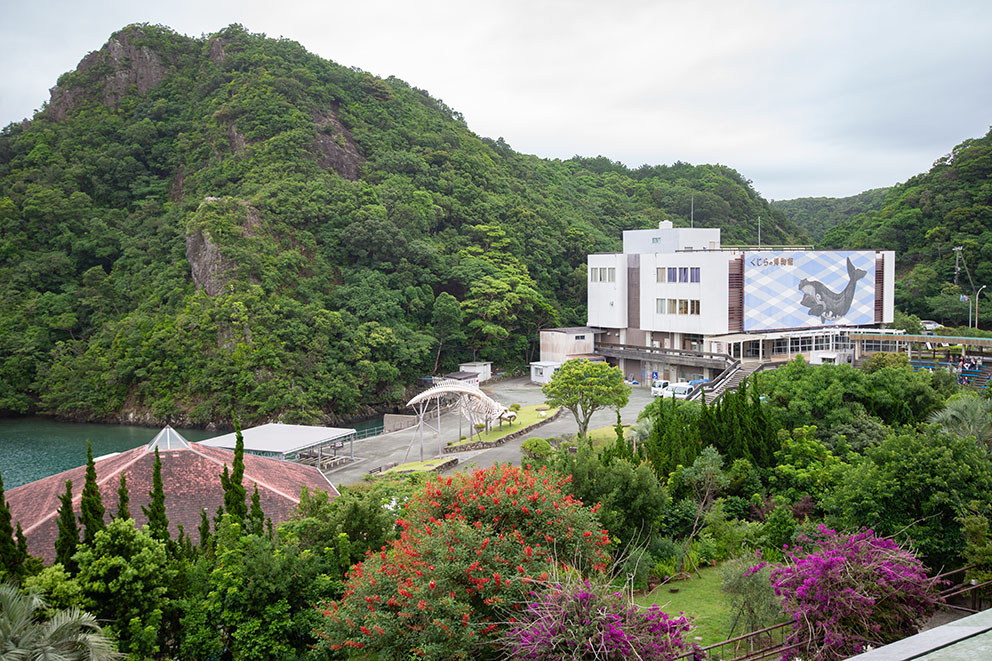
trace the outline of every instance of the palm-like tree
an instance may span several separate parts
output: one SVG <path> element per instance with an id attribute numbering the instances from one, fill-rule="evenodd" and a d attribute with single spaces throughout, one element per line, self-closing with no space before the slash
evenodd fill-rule
<path id="1" fill-rule="evenodd" d="M 964 437 L 974 437 L 988 448 L 992 441 L 992 401 L 972 395 L 951 398 L 945 408 L 932 414 L 929 421 L 938 424 L 947 432 Z"/>
<path id="2" fill-rule="evenodd" d="M 75 607 L 58 611 L 46 621 L 42 614 L 45 604 L 38 596 L 31 594 L 22 594 L 17 587 L 9 584 L 0 585 L 0 661 L 30 660 L 47 661 L 100 661 L 122 658 L 115 650 L 113 643 L 103 634 L 93 615 L 81 611 Z"/>

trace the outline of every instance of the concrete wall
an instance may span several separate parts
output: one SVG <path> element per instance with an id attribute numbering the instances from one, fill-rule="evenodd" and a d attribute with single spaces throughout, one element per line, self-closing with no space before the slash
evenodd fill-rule
<path id="1" fill-rule="evenodd" d="M 564 362 L 570 356 L 582 354 L 590 354 L 594 352 L 595 336 L 591 331 L 578 334 L 567 333 L 551 330 L 542 330 L 540 334 L 540 361 Z"/>
<path id="2" fill-rule="evenodd" d="M 641 256 L 640 318 L 641 328 L 656 331 L 715 335 L 728 332 L 728 308 L 729 304 L 728 263 L 733 253 L 721 252 L 692 252 L 688 253 L 661 253 Z M 700 283 L 657 282 L 657 268 L 700 267 Z M 700 301 L 700 315 L 657 314 L 657 302 L 658 298 Z"/>
<path id="3" fill-rule="evenodd" d="M 383 419 L 384 428 L 382 433 L 387 433 L 408 428 L 417 425 L 417 415 L 394 414 L 384 414 Z"/>
<path id="4" fill-rule="evenodd" d="M 588 306 L 588 325 L 609 328 L 623 328 L 627 326 L 627 273 L 626 254 L 595 254 L 588 256 L 587 264 L 590 271 L 594 268 L 615 268 L 615 278 L 614 282 L 591 281 L 591 275 L 587 276 L 588 282 L 587 298 Z"/>
<path id="5" fill-rule="evenodd" d="M 883 323 L 892 323 L 894 316 L 894 290 L 895 256 L 894 251 L 883 251 L 884 264 L 883 299 L 883 308 L 882 319 Z"/>
<path id="6" fill-rule="evenodd" d="M 471 362 L 469 363 L 463 363 L 459 365 L 459 371 L 474 372 L 479 374 L 479 383 L 489 380 L 492 376 L 492 362 Z"/>
<path id="7" fill-rule="evenodd" d="M 720 248 L 720 230 L 716 228 L 660 228 L 647 230 L 629 230 L 623 232 L 623 252 L 629 254 L 640 254 L 664 252 L 672 253 L 678 250 L 714 250 Z"/>

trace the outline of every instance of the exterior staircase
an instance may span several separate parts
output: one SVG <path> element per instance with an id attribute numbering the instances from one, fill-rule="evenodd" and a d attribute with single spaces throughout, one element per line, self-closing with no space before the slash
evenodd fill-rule
<path id="1" fill-rule="evenodd" d="M 720 382 L 711 390 L 705 390 L 705 395 L 707 404 L 714 404 L 722 397 L 725 392 L 734 391 L 738 388 L 743 380 L 749 377 L 756 372 L 771 366 L 778 366 L 774 363 L 750 363 L 741 365 L 729 376 Z"/>

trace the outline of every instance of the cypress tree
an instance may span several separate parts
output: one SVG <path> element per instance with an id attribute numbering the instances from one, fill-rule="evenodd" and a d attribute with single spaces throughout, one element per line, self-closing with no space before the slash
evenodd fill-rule
<path id="1" fill-rule="evenodd" d="M 256 483 L 253 494 L 251 498 L 251 504 L 249 516 L 249 532 L 256 535 L 262 535 L 263 531 L 265 518 L 260 503 L 260 497 Z"/>
<path id="2" fill-rule="evenodd" d="M 91 443 L 87 441 L 87 463 L 85 477 L 80 506 L 80 520 L 84 527 L 83 542 L 91 545 L 97 532 L 105 528 L 104 515 L 105 511 L 99 490 L 93 457 Z"/>
<path id="3" fill-rule="evenodd" d="M 24 535 L 20 522 L 18 521 L 15 534 L 18 559 L 20 565 L 23 573 L 24 564 L 27 560 L 29 556 L 26 537 Z"/>
<path id="4" fill-rule="evenodd" d="M 21 573 L 22 563 L 14 537 L 14 530 L 11 523 L 11 514 L 5 499 L 5 494 L 1 474 L 0 477 L 0 567 L 9 577 L 18 577 Z"/>
<path id="5" fill-rule="evenodd" d="M 120 477 L 119 487 L 117 492 L 118 496 L 118 506 L 114 518 L 117 519 L 127 519 L 131 518 L 129 507 L 129 494 L 126 482 L 126 473 L 122 470 Z"/>
<path id="6" fill-rule="evenodd" d="M 224 492 L 224 509 L 238 522 L 243 524 L 248 513 L 248 507 L 246 501 L 246 491 L 242 483 L 244 472 L 244 464 L 243 460 L 244 448 L 243 436 L 239 424 L 235 420 L 236 444 L 230 475 L 225 464 L 221 479 Z"/>
<path id="7" fill-rule="evenodd" d="M 148 521 L 149 531 L 152 537 L 163 542 L 168 546 L 171 540 L 169 532 L 169 522 L 166 514 L 165 497 L 161 473 L 161 461 L 159 451 L 156 446 L 155 453 L 155 459 L 153 467 L 153 484 L 152 489 L 149 493 L 150 502 L 147 508 L 142 505 L 142 510 Z"/>
<path id="8" fill-rule="evenodd" d="M 199 544 L 201 551 L 205 551 L 208 549 L 210 542 L 210 525 L 206 510 L 205 508 L 201 508 L 201 522 L 198 528 L 199 538 Z"/>
<path id="9" fill-rule="evenodd" d="M 77 567 L 72 558 L 76 551 L 79 543 L 79 532 L 72 504 L 72 482 L 68 479 L 65 492 L 59 496 L 60 502 L 57 521 L 58 535 L 55 543 L 56 561 L 62 564 L 68 574 L 73 575 L 77 572 Z"/>

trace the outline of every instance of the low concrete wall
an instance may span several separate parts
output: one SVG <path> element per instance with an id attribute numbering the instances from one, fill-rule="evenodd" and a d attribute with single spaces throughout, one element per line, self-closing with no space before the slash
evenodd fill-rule
<path id="1" fill-rule="evenodd" d="M 444 453 L 451 453 L 486 449 L 502 445 L 511 440 L 530 434 L 533 430 L 549 423 L 561 415 L 564 408 L 560 406 L 556 413 L 536 423 L 512 433 L 497 440 L 486 442 L 479 441 L 451 446 L 444 448 Z"/>
<path id="2" fill-rule="evenodd" d="M 417 416 L 405 414 L 387 414 L 383 415 L 383 422 L 384 428 L 383 433 L 388 433 L 413 427 L 417 424 Z"/>

